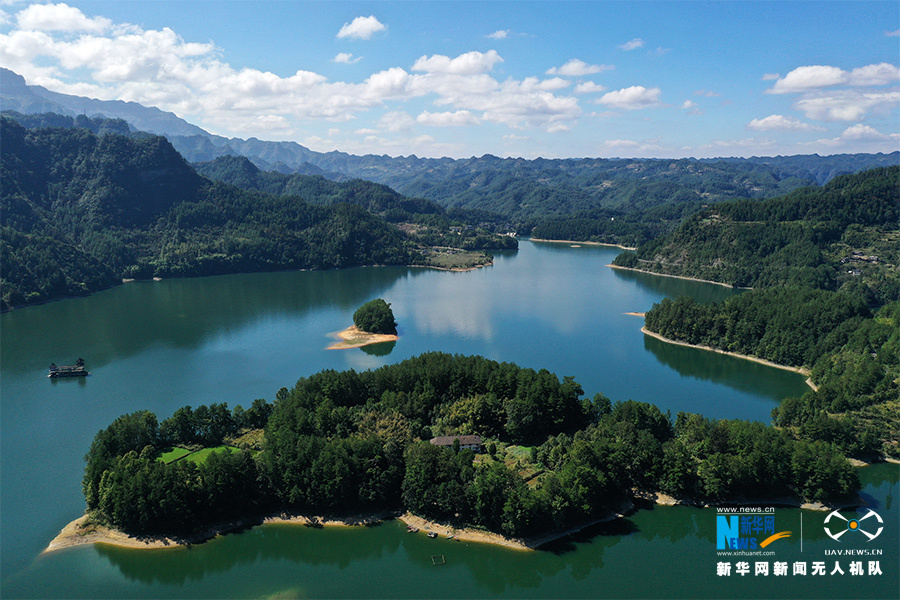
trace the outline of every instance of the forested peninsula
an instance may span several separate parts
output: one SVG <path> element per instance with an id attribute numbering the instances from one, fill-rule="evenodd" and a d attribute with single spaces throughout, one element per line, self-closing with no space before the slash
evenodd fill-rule
<path id="1" fill-rule="evenodd" d="M 149 411 L 126 414 L 98 433 L 87 454 L 83 487 L 90 520 L 136 536 L 189 536 L 223 523 L 260 522 L 268 514 L 351 514 L 407 511 L 428 519 L 484 529 L 512 538 L 533 539 L 577 528 L 619 511 L 636 494 L 662 493 L 700 503 L 768 499 L 797 504 L 804 500 L 832 503 L 852 500 L 860 484 L 855 470 L 835 444 L 798 438 L 791 431 L 740 420 L 714 420 L 683 412 L 673 419 L 653 405 L 630 401 L 612 403 L 599 393 L 589 400 L 574 379 L 472 356 L 429 353 L 367 372 L 327 370 L 300 380 L 292 389 L 281 388 L 273 404 L 259 399 L 247 410 L 222 404 L 180 409 L 161 422 Z M 429 443 L 434 436 L 477 434 L 483 439 L 482 453 Z"/>
<path id="2" fill-rule="evenodd" d="M 900 458 L 900 220 L 900 167 L 888 167 L 836 178 L 823 188 L 798 190 L 783 197 L 756 202 L 746 201 L 724 202 L 691 218 L 670 235 L 618 256 L 614 265 L 680 276 L 709 278 L 719 282 L 750 285 L 754 288 L 717 304 L 703 305 L 689 298 L 665 299 L 646 313 L 646 329 L 671 340 L 742 354 L 809 371 L 816 389 L 798 398 L 788 398 L 772 411 L 774 424 L 803 439 L 826 441 L 855 456 Z"/>

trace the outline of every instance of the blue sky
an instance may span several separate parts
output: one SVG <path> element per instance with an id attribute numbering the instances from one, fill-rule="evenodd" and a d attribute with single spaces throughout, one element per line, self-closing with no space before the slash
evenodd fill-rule
<path id="1" fill-rule="evenodd" d="M 625 157 L 696 157 L 892 151 L 900 149 L 900 12 L 897 1 L 657 2 L 445 2 L 147 1 L 40 3 L 0 0 L 0 64 L 51 90 L 99 98 L 128 100 L 168 110 L 218 135 L 296 141 L 314 150 L 420 156 Z"/>

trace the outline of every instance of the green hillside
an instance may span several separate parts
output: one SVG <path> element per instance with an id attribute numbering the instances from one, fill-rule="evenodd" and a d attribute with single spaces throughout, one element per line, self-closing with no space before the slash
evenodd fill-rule
<path id="1" fill-rule="evenodd" d="M 201 177 L 163 137 L 96 134 L 84 128 L 47 128 L 27 130 L 9 119 L 2 119 L 0 167 L 3 183 L 0 205 L 2 224 L 0 295 L 3 309 L 98 290 L 129 278 L 192 276 L 238 272 L 298 268 L 330 268 L 369 264 L 418 264 L 425 260 L 399 229 L 355 204 L 314 205 L 295 197 L 251 192 Z"/>

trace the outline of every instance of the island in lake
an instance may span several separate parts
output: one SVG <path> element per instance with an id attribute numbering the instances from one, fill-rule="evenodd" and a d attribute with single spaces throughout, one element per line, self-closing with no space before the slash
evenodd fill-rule
<path id="1" fill-rule="evenodd" d="M 182 408 L 161 422 L 149 410 L 123 415 L 97 434 L 87 455 L 83 489 L 88 509 L 87 519 L 68 528 L 64 539 L 133 544 L 117 531 L 137 540 L 136 548 L 200 542 L 222 531 L 241 529 L 273 519 L 323 524 L 334 517 L 309 518 L 296 515 L 376 515 L 376 519 L 410 513 L 403 520 L 444 536 L 468 536 L 473 529 L 495 533 L 480 540 L 534 548 L 544 542 L 627 511 L 633 502 L 663 494 L 702 505 L 765 498 L 795 505 L 808 501 L 834 505 L 855 502 L 860 481 L 855 469 L 835 446 L 796 438 L 789 431 L 747 421 L 710 419 L 681 412 L 674 421 L 653 404 L 630 401 L 613 403 L 599 393 L 589 400 L 574 378 L 482 358 L 433 352 L 366 372 L 326 370 L 299 380 L 293 389 L 281 388 L 274 404 L 257 399 L 249 409 L 216 404 Z"/>
<path id="2" fill-rule="evenodd" d="M 397 331 L 397 324 L 389 303 L 380 298 L 368 302 L 360 307 L 353 315 L 354 325 L 336 334 L 341 340 L 330 345 L 327 349 L 348 349 L 394 341 L 398 340 Z"/>

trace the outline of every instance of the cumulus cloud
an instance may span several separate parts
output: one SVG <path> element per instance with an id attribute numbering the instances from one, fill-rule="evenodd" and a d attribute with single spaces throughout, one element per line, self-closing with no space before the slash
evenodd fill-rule
<path id="1" fill-rule="evenodd" d="M 788 131 L 825 131 L 825 128 L 806 123 L 794 118 L 781 115 L 774 114 L 761 119 L 754 119 L 747 124 L 748 129 L 759 131 L 771 131 L 775 130 Z"/>
<path id="2" fill-rule="evenodd" d="M 849 77 L 849 84 L 855 86 L 880 86 L 900 82 L 900 68 L 888 63 L 880 63 L 857 68 L 851 71 Z"/>
<path id="3" fill-rule="evenodd" d="M 849 127 L 837 138 L 822 139 L 804 144 L 804 147 L 822 148 L 833 150 L 874 152 L 878 151 L 887 152 L 895 151 L 900 140 L 900 134 L 884 134 L 872 127 L 860 123 Z"/>
<path id="4" fill-rule="evenodd" d="M 798 67 L 790 72 L 783 78 L 779 78 L 768 92 L 773 94 L 802 93 L 820 89 L 842 85 L 853 86 L 878 86 L 900 81 L 900 68 L 888 63 L 880 63 L 857 68 L 849 72 L 837 67 L 820 65 Z"/>
<path id="5" fill-rule="evenodd" d="M 438 55 L 420 57 L 410 70 L 394 67 L 375 72 L 358 82 L 333 81 L 316 72 L 301 69 L 289 77 L 250 68 L 234 69 L 224 58 L 224 51 L 211 43 L 192 43 L 170 29 L 151 30 L 87 16 L 67 6 L 54 20 L 28 6 L 10 19 L 14 23 L 30 23 L 45 30 L 17 29 L 0 34 L 0 64 L 23 75 L 30 84 L 42 85 L 54 91 L 104 99 L 133 101 L 173 112 L 223 136 L 265 131 L 273 137 L 291 135 L 304 140 L 302 121 L 350 122 L 367 112 L 391 106 L 392 111 L 376 124 L 362 123 L 356 130 L 366 130 L 357 140 L 387 132 L 436 150 L 440 144 L 415 140 L 414 128 L 425 124 L 451 126 L 497 123 L 519 131 L 530 127 L 561 131 L 582 114 L 577 97 L 563 92 L 574 83 L 563 76 L 497 80 L 489 72 L 504 59 L 495 51 L 465 53 L 455 57 Z M 406 103 L 419 99 L 440 108 L 413 112 L 418 118 L 408 116 Z M 594 72 L 603 68 L 574 62 L 564 69 L 565 73 Z M 361 59 L 349 53 L 339 53 L 331 60 L 348 65 Z M 601 92 L 602 86 L 580 82 L 579 93 Z"/>
<path id="6" fill-rule="evenodd" d="M 696 107 L 697 105 L 696 103 L 690 100 L 686 100 L 682 103 L 681 108 L 684 109 L 690 109 Z"/>
<path id="7" fill-rule="evenodd" d="M 864 92 L 856 90 L 836 90 L 830 93 L 820 93 L 807 95 L 795 101 L 795 108 L 805 113 L 808 118 L 823 121 L 857 121 L 863 118 L 869 111 L 885 112 L 900 104 L 900 91 L 886 91 Z"/>
<path id="8" fill-rule="evenodd" d="M 432 113 L 424 110 L 416 119 L 418 123 L 429 126 L 445 127 L 477 125 L 479 121 L 469 110 L 462 110 L 453 112 Z"/>
<path id="9" fill-rule="evenodd" d="M 510 35 L 510 30 L 498 30 L 494 32 L 485 37 L 498 40 L 505 39 Z"/>
<path id="10" fill-rule="evenodd" d="M 334 63 L 350 64 L 354 64 L 360 61 L 363 57 L 356 57 L 351 53 L 339 53 L 332 59 Z"/>
<path id="11" fill-rule="evenodd" d="M 596 93 L 604 92 L 607 88 L 603 86 L 590 81 L 577 84 L 574 91 L 579 94 Z"/>
<path id="12" fill-rule="evenodd" d="M 58 4 L 34 4 L 21 11 L 17 15 L 17 24 L 19 29 L 29 31 L 55 31 L 100 33 L 109 30 L 112 26 L 112 22 L 105 18 L 89 18 L 83 14 L 81 10 L 63 3 Z"/>
<path id="13" fill-rule="evenodd" d="M 490 71 L 496 63 L 504 61 L 494 49 L 485 53 L 474 51 L 463 54 L 453 59 L 445 55 L 421 56 L 412 67 L 412 71 L 422 71 L 430 73 L 437 73 L 459 75 L 470 75 L 484 73 Z"/>
<path id="14" fill-rule="evenodd" d="M 631 140 L 617 139 L 615 140 L 608 140 L 604 142 L 605 146 L 610 149 L 620 149 L 625 148 L 629 149 L 640 148 L 640 143 Z"/>
<path id="15" fill-rule="evenodd" d="M 386 29 L 385 25 L 378 21 L 376 17 L 371 15 L 368 17 L 358 17 L 349 23 L 345 23 L 336 35 L 337 38 L 350 38 L 368 40 L 375 34 Z"/>
<path id="16" fill-rule="evenodd" d="M 572 59 L 560 67 L 553 67 L 545 72 L 549 75 L 558 75 L 572 77 L 579 77 L 594 74 L 613 69 L 615 67 L 608 65 L 591 65 L 579 59 Z"/>
<path id="17" fill-rule="evenodd" d="M 627 51 L 629 51 L 643 47 L 645 43 L 641 38 L 635 38 L 619 46 L 620 49 Z"/>
<path id="18" fill-rule="evenodd" d="M 659 98 L 661 94 L 660 88 L 652 88 L 648 89 L 643 86 L 633 86 L 607 93 L 595 102 L 612 108 L 632 110 L 654 107 L 660 105 Z"/>

